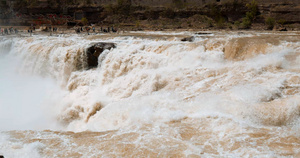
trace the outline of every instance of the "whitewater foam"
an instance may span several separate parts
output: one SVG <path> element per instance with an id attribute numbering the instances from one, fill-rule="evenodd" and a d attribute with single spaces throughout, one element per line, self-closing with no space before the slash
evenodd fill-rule
<path id="1" fill-rule="evenodd" d="M 37 103 L 13 102 L 31 111 L 42 111 L 44 106 L 55 120 L 47 120 L 43 122 L 48 126 L 41 128 L 49 130 L 51 122 L 61 126 L 52 130 L 65 130 L 74 132 L 52 131 L 14 131 L 8 132 L 11 137 L 21 142 L 25 150 L 16 150 L 4 148 L 5 143 L 0 144 L 7 155 L 13 151 L 21 153 L 28 149 L 33 150 L 46 157 L 56 156 L 60 157 L 77 156 L 89 157 L 94 156 L 110 157 L 115 156 L 126 156 L 141 157 L 146 155 L 150 157 L 178 157 L 201 156 L 206 157 L 221 156 L 225 157 L 282 156 L 293 156 L 299 153 L 300 146 L 299 131 L 300 101 L 299 44 L 296 35 L 285 35 L 250 33 L 239 34 L 235 33 L 224 34 L 216 32 L 206 36 L 196 36 L 195 42 L 181 42 L 180 38 L 194 34 L 182 32 L 170 34 L 150 32 L 146 33 L 141 32 L 118 35 L 110 35 L 52 37 L 38 36 L 5 40 L 0 41 L 1 54 L 9 54 L 10 58 L 1 57 L 3 68 L 7 65 L 9 69 L 1 69 L 0 73 L 6 76 L 5 80 L 13 82 L 17 78 L 22 78 L 19 84 L 26 85 L 23 90 L 16 89 L 21 86 L 6 87 L 5 89 L 15 89 L 17 99 L 24 97 Z M 116 44 L 116 48 L 104 51 L 98 59 L 98 67 L 87 70 L 85 50 L 88 45 L 96 42 L 112 42 Z M 24 128 L 7 125 L 0 130 L 25 129 L 37 129 L 32 126 Z M 38 113 L 32 120 L 42 120 L 44 113 Z M 15 61 L 17 66 L 8 66 L 10 61 Z M 0 97 L 12 99 L 5 93 Z M 5 102 L 1 109 L 10 107 Z M 65 152 L 57 152 L 61 148 L 66 148 Z M 48 150 L 44 145 L 51 146 Z M 31 91 L 32 95 L 25 93 Z M 12 116 L 18 120 L 18 116 Z M 99 154 L 94 153 L 99 150 Z"/>

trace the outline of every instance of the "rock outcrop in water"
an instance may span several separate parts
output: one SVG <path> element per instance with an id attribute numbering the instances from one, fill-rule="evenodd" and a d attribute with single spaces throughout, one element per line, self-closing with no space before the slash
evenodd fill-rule
<path id="1" fill-rule="evenodd" d="M 195 38 L 192 36 L 188 37 L 186 37 L 182 39 L 181 40 L 181 41 L 186 42 L 186 41 L 191 42 L 193 42 Z"/>
<path id="2" fill-rule="evenodd" d="M 107 49 L 109 50 L 116 47 L 117 46 L 113 43 L 109 43 L 99 42 L 100 43 L 96 43 L 89 46 L 86 51 L 88 67 L 89 69 L 95 67 L 99 66 L 98 65 L 98 58 L 103 51 Z"/>

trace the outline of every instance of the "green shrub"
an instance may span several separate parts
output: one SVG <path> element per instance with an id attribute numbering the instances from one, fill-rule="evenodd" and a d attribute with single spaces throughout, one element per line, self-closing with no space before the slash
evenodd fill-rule
<path id="1" fill-rule="evenodd" d="M 252 22 L 254 20 L 255 16 L 253 12 L 246 12 L 246 18 L 250 20 Z"/>
<path id="2" fill-rule="evenodd" d="M 265 23 L 270 31 L 271 30 L 272 30 L 275 24 L 275 19 L 271 17 L 268 17 L 265 21 Z"/>
<path id="3" fill-rule="evenodd" d="M 241 25 L 243 26 L 241 27 L 247 29 L 251 27 L 252 22 L 251 21 L 249 18 L 245 17 L 244 19 L 243 17 L 242 23 Z"/>
<path id="4" fill-rule="evenodd" d="M 224 28 L 225 26 L 225 19 L 221 17 L 221 18 L 218 19 L 217 23 L 217 27 L 220 28 Z"/>
<path id="5" fill-rule="evenodd" d="M 251 1 L 253 2 L 246 4 L 246 8 L 247 7 L 249 11 L 247 12 L 246 13 L 246 17 L 243 18 L 242 23 L 242 27 L 245 28 L 250 28 L 252 23 L 255 19 L 258 14 L 258 6 L 256 1 L 254 0 Z"/>
<path id="6" fill-rule="evenodd" d="M 89 24 L 88 23 L 87 17 L 86 19 L 85 17 L 81 19 L 81 22 L 85 25 Z"/>
<path id="7" fill-rule="evenodd" d="M 281 19 L 277 21 L 278 24 L 283 25 L 287 22 L 285 21 L 287 20 Z"/>
<path id="8" fill-rule="evenodd" d="M 140 28 L 140 21 L 136 21 L 136 28 Z"/>
<path id="9" fill-rule="evenodd" d="M 250 19 L 252 22 L 258 14 L 258 5 L 256 1 L 254 0 L 251 1 L 253 2 L 246 4 L 246 7 L 250 10 L 246 13 L 246 17 Z"/>
<path id="10" fill-rule="evenodd" d="M 240 21 L 235 21 L 234 24 L 235 27 L 239 28 L 240 26 Z"/>

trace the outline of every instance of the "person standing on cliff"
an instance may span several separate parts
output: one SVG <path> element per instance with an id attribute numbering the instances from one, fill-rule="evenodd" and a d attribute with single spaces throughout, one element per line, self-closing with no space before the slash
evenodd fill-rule
<path id="1" fill-rule="evenodd" d="M 8 29 L 6 27 L 4 30 L 4 34 L 8 35 Z"/>
<path id="2" fill-rule="evenodd" d="M 75 31 L 76 29 L 76 33 L 80 33 L 80 28 L 76 28 Z"/>
<path id="3" fill-rule="evenodd" d="M 10 34 L 14 33 L 13 32 L 13 27 L 10 27 L 9 30 Z"/>
<path id="4" fill-rule="evenodd" d="M 86 27 L 87 34 L 89 35 L 90 27 Z"/>

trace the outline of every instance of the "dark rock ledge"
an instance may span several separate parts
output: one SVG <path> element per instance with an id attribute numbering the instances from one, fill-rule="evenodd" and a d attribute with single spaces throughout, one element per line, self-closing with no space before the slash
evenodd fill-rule
<path id="1" fill-rule="evenodd" d="M 98 66 L 98 58 L 103 51 L 107 49 L 109 50 L 113 48 L 116 48 L 116 44 L 114 43 L 99 42 L 97 43 L 90 44 L 86 50 L 87 60 L 88 65 L 88 69 L 93 68 Z"/>

